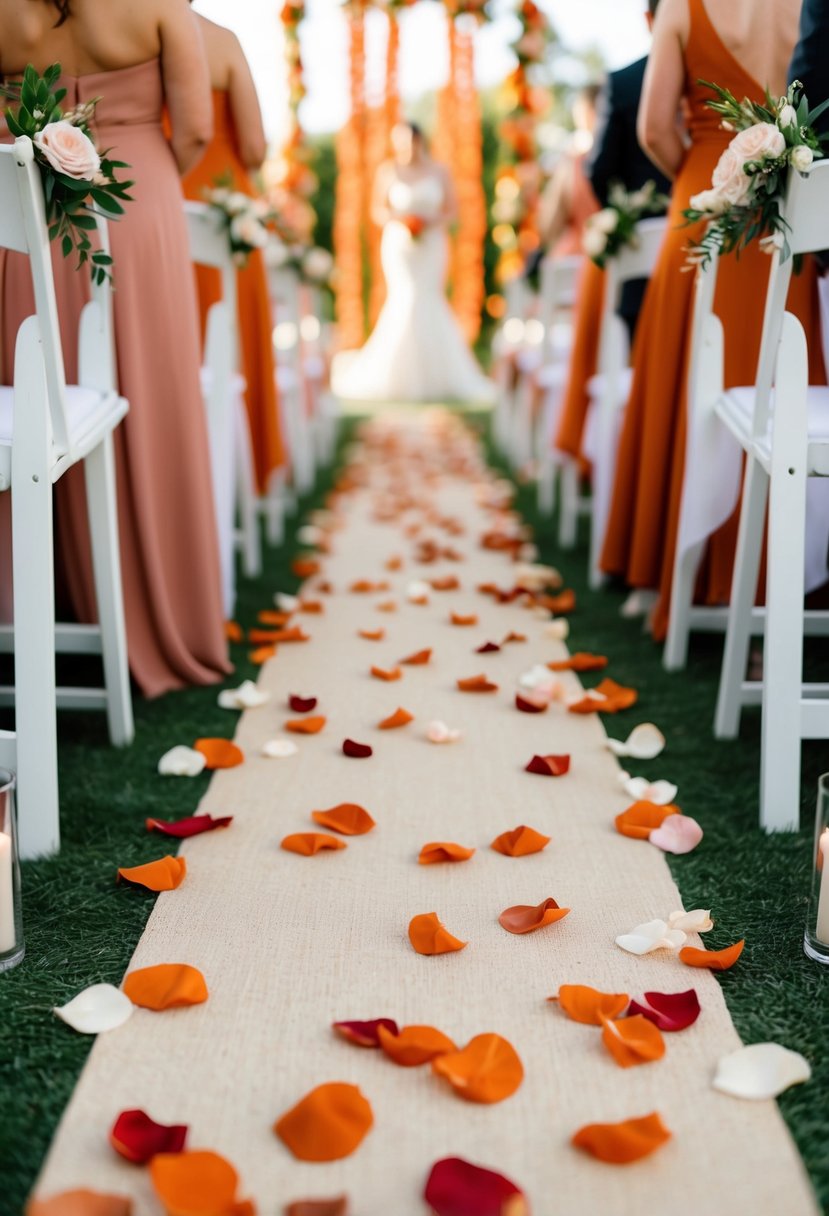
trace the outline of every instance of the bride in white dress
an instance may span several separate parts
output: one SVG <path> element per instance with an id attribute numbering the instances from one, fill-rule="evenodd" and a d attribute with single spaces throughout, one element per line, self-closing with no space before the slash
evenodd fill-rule
<path id="1" fill-rule="evenodd" d="M 393 158 L 380 167 L 374 186 L 371 216 L 383 228 L 381 254 L 387 297 L 374 330 L 361 351 L 340 353 L 334 360 L 331 384 L 336 395 L 347 400 L 399 402 L 491 402 L 496 392 L 493 383 L 484 376 L 468 346 L 446 298 L 447 229 L 457 215 L 454 191 L 448 171 L 431 158 L 422 133 L 415 124 L 401 123 L 391 132 Z"/>

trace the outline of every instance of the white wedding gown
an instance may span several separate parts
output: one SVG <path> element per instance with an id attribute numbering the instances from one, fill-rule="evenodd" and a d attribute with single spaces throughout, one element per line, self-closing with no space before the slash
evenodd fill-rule
<path id="1" fill-rule="evenodd" d="M 447 237 L 442 225 L 431 224 L 416 239 L 402 220 L 392 219 L 383 227 L 381 257 L 387 292 L 386 301 L 371 335 L 360 351 L 344 352 L 335 357 L 332 369 L 332 389 L 337 396 L 346 400 L 400 402 L 493 402 L 496 387 L 480 370 L 445 296 Z M 398 178 L 390 186 L 388 200 L 391 211 L 399 217 L 416 216 L 430 222 L 440 214 L 444 203 L 442 180 L 434 173 L 410 184 Z"/>

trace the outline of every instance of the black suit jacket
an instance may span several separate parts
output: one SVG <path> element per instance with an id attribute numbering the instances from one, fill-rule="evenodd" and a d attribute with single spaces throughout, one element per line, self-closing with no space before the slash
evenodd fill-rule
<path id="1" fill-rule="evenodd" d="M 813 108 L 829 97 L 829 0 L 804 0 L 801 14 L 799 42 L 795 50 L 789 74 L 790 81 L 797 79 L 803 83 L 805 93 Z M 825 111 L 815 124 L 822 135 L 829 132 L 829 111 Z"/>
<path id="2" fill-rule="evenodd" d="M 642 59 L 609 75 L 600 99 L 596 135 L 586 167 L 594 192 L 602 206 L 606 206 L 611 185 L 617 181 L 628 191 L 635 191 L 652 179 L 660 192 L 670 193 L 670 184 L 650 160 L 640 146 L 637 134 L 637 119 L 647 59 Z M 641 306 L 646 282 L 627 285 L 623 292 L 621 314 L 633 328 Z"/>

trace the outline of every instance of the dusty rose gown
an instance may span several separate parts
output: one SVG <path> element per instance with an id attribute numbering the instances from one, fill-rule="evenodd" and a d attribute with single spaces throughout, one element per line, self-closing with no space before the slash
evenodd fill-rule
<path id="1" fill-rule="evenodd" d="M 177 166 L 162 131 L 163 85 L 159 58 L 132 67 L 61 80 L 68 91 L 63 107 L 101 96 L 94 133 L 99 147 L 130 164 L 134 199 L 122 221 L 110 225 L 115 280 L 114 315 L 120 391 L 130 400 L 130 413 L 115 435 L 121 553 L 130 671 L 147 697 L 190 685 L 217 682 L 228 670 L 206 424 L 199 383 L 200 348 L 197 311 Z M 81 621 L 95 620 L 95 602 L 82 467 L 75 466 L 56 487 L 56 519 L 59 562 L 75 612 Z M 34 310 L 27 261 L 15 254 L 0 254 L 0 373 L 10 383 L 15 337 L 21 321 Z M 78 317 L 88 294 L 88 271 L 78 271 L 56 251 L 53 259 L 68 379 L 75 379 Z M 0 559 L 8 572 L 9 495 L 0 495 Z"/>

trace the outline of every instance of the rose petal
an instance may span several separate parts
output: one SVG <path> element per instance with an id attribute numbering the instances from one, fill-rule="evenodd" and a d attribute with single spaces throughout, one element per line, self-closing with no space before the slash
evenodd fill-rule
<path id="1" fill-rule="evenodd" d="M 665 1055 L 665 1045 L 659 1028 L 651 1021 L 636 1013 L 616 1021 L 605 1018 L 603 1022 L 602 1040 L 610 1053 L 621 1067 L 627 1068 L 658 1060 Z"/>
<path id="2" fill-rule="evenodd" d="M 312 1199 L 293 1201 L 284 1208 L 284 1216 L 348 1216 L 348 1198 L 345 1194 L 329 1199 Z"/>
<path id="3" fill-rule="evenodd" d="M 506 856 L 515 857 L 521 857 L 541 852 L 551 842 L 550 838 L 525 825 L 521 825 L 513 829 L 500 834 L 491 844 L 492 849 Z"/>
<path id="4" fill-rule="evenodd" d="M 35 1198 L 28 1201 L 26 1208 L 26 1216 L 133 1216 L 134 1206 L 131 1197 L 93 1191 L 88 1189 L 80 1188 L 55 1194 L 45 1199 Z"/>
<path id="5" fill-rule="evenodd" d="M 541 713 L 546 711 L 549 705 L 549 700 L 546 696 L 533 698 L 532 695 L 524 697 L 518 692 L 515 697 L 515 705 L 516 709 L 523 713 L 536 714 Z"/>
<path id="6" fill-rule="evenodd" d="M 652 1022 L 662 1031 L 677 1032 L 687 1028 L 697 1020 L 701 1011 L 698 997 L 694 988 L 684 992 L 671 994 L 654 992 L 645 992 L 641 1003 L 635 999 L 630 1002 L 629 1015 L 640 1015 Z"/>
<path id="7" fill-rule="evenodd" d="M 710 951 L 687 946 L 679 952 L 680 961 L 686 965 L 699 968 L 707 968 L 712 970 L 721 971 L 727 970 L 734 966 L 742 954 L 746 941 L 743 939 L 732 945 L 717 951 Z"/>
<path id="8" fill-rule="evenodd" d="M 508 632 L 502 641 L 501 646 L 516 643 L 526 643 L 527 639 L 526 635 L 513 631 Z"/>
<path id="9" fill-rule="evenodd" d="M 168 891 L 178 888 L 186 877 L 186 862 L 185 858 L 168 855 L 150 863 L 133 867 L 120 867 L 117 872 L 117 881 L 123 880 L 133 885 L 141 886 L 155 892 Z"/>
<path id="10" fill-rule="evenodd" d="M 239 1179 L 237 1172 L 230 1162 L 214 1152 L 206 1151 L 188 1151 L 181 1153 L 156 1155 L 149 1164 L 150 1180 L 167 1216 L 215 1216 L 233 1211 Z"/>
<path id="11" fill-rule="evenodd" d="M 285 728 L 288 732 L 309 735 L 320 733 L 325 727 L 327 720 L 325 716 L 320 715 L 288 720 L 285 724 Z"/>
<path id="12" fill-rule="evenodd" d="M 460 951 L 466 947 L 467 943 L 461 941 L 448 932 L 435 913 L 415 915 L 410 922 L 408 930 L 409 940 L 414 950 L 421 955 L 431 956 Z"/>
<path id="13" fill-rule="evenodd" d="M 572 1142 L 575 1146 L 604 1162 L 614 1164 L 628 1164 L 648 1156 L 659 1148 L 671 1138 L 671 1132 L 667 1129 L 657 1112 L 643 1117 L 630 1119 L 615 1123 L 586 1125 L 574 1134 Z"/>
<path id="14" fill-rule="evenodd" d="M 332 1023 L 333 1028 L 338 1034 L 349 1042 L 361 1047 L 374 1049 L 380 1047 L 379 1031 L 382 1026 L 393 1034 L 398 1034 L 398 1025 L 393 1019 L 381 1018 L 367 1021 L 344 1021 Z"/>
<path id="15" fill-rule="evenodd" d="M 718 1063 L 716 1074 L 712 1083 L 714 1088 L 735 1097 L 753 1100 L 761 1100 L 776 1097 L 792 1086 L 806 1082 L 811 1078 L 811 1068 L 804 1056 L 772 1041 L 742 1047 L 721 1058 Z"/>
<path id="16" fill-rule="evenodd" d="M 607 739 L 607 746 L 616 756 L 645 760 L 653 759 L 660 755 L 666 744 L 665 737 L 654 724 L 646 723 L 636 727 L 624 742 L 613 739 Z"/>
<path id="17" fill-rule="evenodd" d="M 302 1161 L 323 1162 L 338 1160 L 348 1156 L 357 1149 L 373 1124 L 372 1107 L 356 1086 L 339 1082 L 332 1082 L 315 1087 L 276 1122 L 273 1130 L 295 1157 Z"/>
<path id="18" fill-rule="evenodd" d="M 117 1028 L 125 1023 L 133 1013 L 134 1006 L 127 996 L 117 988 L 109 984 L 95 984 L 85 989 L 63 1006 L 54 1008 L 53 1012 L 73 1029 L 82 1034 L 96 1034 Z"/>
<path id="19" fill-rule="evenodd" d="M 385 630 L 381 628 L 377 629 L 362 629 L 358 631 L 360 637 L 366 640 L 375 641 L 380 641 L 384 639 L 385 635 Z"/>
<path id="20" fill-rule="evenodd" d="M 460 691 L 472 693 L 486 693 L 498 691 L 498 685 L 488 680 L 486 676 L 482 674 L 470 678 L 460 679 L 457 680 L 457 686 Z"/>
<path id="21" fill-rule="evenodd" d="M 459 863 L 469 859 L 475 854 L 475 848 L 468 848 L 453 842 L 431 842 L 426 844 L 421 848 L 418 858 L 419 865 L 428 865 L 444 863 Z"/>
<path id="22" fill-rule="evenodd" d="M 522 1063 L 513 1046 L 500 1035 L 489 1033 L 476 1036 L 463 1048 L 440 1056 L 432 1061 L 433 1072 L 447 1080 L 459 1095 L 470 1101 L 490 1104 L 502 1101 L 512 1095 L 521 1085 L 524 1074 Z"/>
<path id="23" fill-rule="evenodd" d="M 123 991 L 134 1005 L 155 1011 L 162 1011 L 170 1008 L 185 1007 L 203 1003 L 208 999 L 208 990 L 203 974 L 197 968 L 184 964 L 161 964 L 135 970 L 127 974 L 123 982 Z"/>
<path id="24" fill-rule="evenodd" d="M 272 645 L 265 645 L 250 651 L 248 656 L 250 661 L 255 665 L 262 665 L 274 658 L 277 652 L 277 648 Z"/>
<path id="25" fill-rule="evenodd" d="M 282 616 L 289 615 L 298 610 L 299 604 L 299 600 L 297 596 L 282 592 L 277 592 L 274 596 L 274 601 Z M 267 614 L 263 612 L 259 614 L 261 621 Z"/>
<path id="26" fill-rule="evenodd" d="M 304 697 L 293 694 L 289 698 L 288 704 L 292 712 L 302 714 L 309 713 L 316 708 L 318 701 L 317 697 Z"/>
<path id="27" fill-rule="evenodd" d="M 345 835 L 352 836 L 365 835 L 377 825 L 371 815 L 362 807 L 357 804 L 343 803 L 327 810 L 319 811 L 313 811 L 311 816 L 313 820 L 322 826 Z"/>
<path id="28" fill-rule="evenodd" d="M 566 641 L 570 633 L 570 623 L 565 619 L 558 619 L 549 623 L 544 630 L 545 636 L 558 641 Z"/>
<path id="29" fill-rule="evenodd" d="M 197 740 L 194 745 L 195 749 L 204 756 L 207 768 L 211 770 L 232 768 L 241 765 L 244 761 L 244 754 L 241 749 L 228 739 L 222 738 L 202 738 Z"/>
<path id="30" fill-rule="evenodd" d="M 632 777 L 625 775 L 624 790 L 637 802 L 649 802 L 661 806 L 672 804 L 677 795 L 678 787 L 670 782 L 662 780 L 651 783 L 647 779 L 639 777 Z"/>
<path id="31" fill-rule="evenodd" d="M 381 721 L 378 725 L 378 729 L 385 730 L 396 729 L 405 726 L 414 720 L 414 716 L 406 710 L 402 708 L 398 708 L 393 714 Z"/>
<path id="32" fill-rule="evenodd" d="M 397 611 L 397 603 L 393 600 L 388 600 L 376 604 L 376 610 L 385 613 L 393 613 Z"/>
<path id="33" fill-rule="evenodd" d="M 351 758 L 370 758 L 373 754 L 373 750 L 370 745 L 357 742 L 351 739 L 345 739 L 342 745 L 342 750 L 344 755 Z"/>
<path id="34" fill-rule="evenodd" d="M 434 1216 L 529 1216 L 529 1209 L 524 1196 L 518 1187 L 502 1175 L 470 1163 L 460 1158 L 447 1158 L 434 1163 L 425 1187 L 424 1198 Z"/>
<path id="35" fill-rule="evenodd" d="M 399 667 L 389 669 L 385 669 L 375 666 L 371 666 L 371 675 L 375 678 L 383 681 L 390 682 L 398 680 L 402 677 L 402 673 Z"/>
<path id="36" fill-rule="evenodd" d="M 187 1125 L 176 1125 L 166 1126 L 155 1122 L 141 1109 L 123 1111 L 119 1114 L 110 1132 L 110 1143 L 118 1154 L 134 1164 L 144 1165 L 159 1153 L 178 1153 L 183 1150 L 188 1132 Z"/>
<path id="37" fill-rule="evenodd" d="M 649 842 L 666 852 L 678 855 L 686 854 L 694 850 L 703 839 L 703 830 L 696 820 L 683 814 L 669 817 L 659 828 L 649 834 Z"/>
<path id="38" fill-rule="evenodd" d="M 539 775 L 551 777 L 559 777 L 567 774 L 570 769 L 571 759 L 570 755 L 534 755 L 524 771 Z"/>
<path id="39" fill-rule="evenodd" d="M 478 618 L 477 614 L 463 614 L 453 611 L 450 615 L 450 621 L 452 625 L 462 627 L 475 627 L 478 623 Z"/>
<path id="40" fill-rule="evenodd" d="M 638 926 L 629 933 L 616 938 L 616 944 L 629 953 L 641 955 L 660 949 L 678 950 L 683 945 L 687 936 L 684 932 L 669 928 L 664 920 L 654 920 Z"/>
<path id="41" fill-rule="evenodd" d="M 270 693 L 259 688 L 253 681 L 246 680 L 239 687 L 234 689 L 224 690 L 218 694 L 218 704 L 220 708 L 236 710 L 245 710 L 260 707 L 270 700 Z"/>
<path id="42" fill-rule="evenodd" d="M 346 843 L 330 835 L 319 833 L 294 833 L 283 838 L 280 847 L 284 850 L 296 853 L 305 856 L 312 856 L 322 851 L 329 850 L 335 851 L 346 848 Z"/>
<path id="43" fill-rule="evenodd" d="M 570 713 L 585 714 L 595 712 L 614 714 L 632 706 L 638 701 L 638 694 L 635 689 L 625 687 L 610 679 L 604 679 L 594 690 L 589 690 L 586 696 L 568 707 Z"/>
<path id="44" fill-rule="evenodd" d="M 545 605 L 552 614 L 559 615 L 566 615 L 574 611 L 576 607 L 576 596 L 574 591 L 568 589 L 555 596 L 545 598 Z"/>
<path id="45" fill-rule="evenodd" d="M 500 652 L 501 648 L 499 644 L 489 641 L 488 641 L 476 649 L 476 653 L 483 654 Z"/>
<path id="46" fill-rule="evenodd" d="M 630 998 L 627 994 L 610 994 L 583 985 L 561 985 L 556 997 L 547 998 L 552 1002 L 558 1002 L 561 1009 L 570 1019 L 581 1024 L 601 1026 L 606 1018 L 619 1018 L 628 1007 Z"/>
<path id="47" fill-rule="evenodd" d="M 431 743 L 438 744 L 450 743 L 458 741 L 462 736 L 462 732 L 456 729 L 449 728 L 444 722 L 436 720 L 430 723 L 427 728 L 426 737 Z"/>
<path id="48" fill-rule="evenodd" d="M 709 910 L 698 909 L 687 912 L 682 911 L 671 913 L 668 921 L 670 928 L 682 930 L 687 933 L 702 933 L 710 931 L 714 926 L 714 922 L 711 918 Z"/>
<path id="49" fill-rule="evenodd" d="M 519 685 L 523 690 L 535 691 L 545 691 L 551 699 L 561 689 L 561 682 L 551 673 L 547 667 L 541 664 L 537 664 L 522 674 L 519 680 Z"/>
<path id="50" fill-rule="evenodd" d="M 206 813 L 173 821 L 167 821 L 151 818 L 145 819 L 145 825 L 148 831 L 154 831 L 174 838 L 186 838 L 229 826 L 233 822 L 233 817 L 214 818 Z"/>
<path id="51" fill-rule="evenodd" d="M 517 935 L 521 935 L 533 932 L 566 917 L 571 909 L 560 907 L 554 899 L 548 898 L 537 906 L 516 905 L 503 911 L 498 918 L 501 925 L 507 932 Z"/>
<path id="52" fill-rule="evenodd" d="M 647 801 L 635 803 L 615 818 L 615 824 L 617 832 L 630 838 L 646 840 L 650 838 L 653 832 L 660 827 L 669 816 L 682 817 L 679 808 L 673 805 L 665 806 L 659 806 Z"/>
<path id="53" fill-rule="evenodd" d="M 427 665 L 432 657 L 432 650 L 428 648 L 416 652 L 400 660 L 401 665 L 414 666 Z"/>
<path id="54" fill-rule="evenodd" d="M 201 773 L 206 768 L 206 757 L 200 752 L 185 746 L 179 745 L 171 749 L 162 756 L 158 763 L 158 771 L 160 775 L 193 777 Z"/>
<path id="55" fill-rule="evenodd" d="M 304 631 L 301 626 L 288 626 L 284 628 L 273 630 L 251 629 L 248 634 L 249 641 L 253 643 L 270 644 L 294 643 L 307 642 L 311 639 Z"/>
<path id="56" fill-rule="evenodd" d="M 430 580 L 430 585 L 433 590 L 437 592 L 446 592 L 460 589 L 460 582 L 456 575 L 448 575 L 443 577 L 435 578 Z"/>
<path id="57" fill-rule="evenodd" d="M 226 621 L 224 627 L 225 637 L 227 641 L 234 643 L 240 643 L 243 639 L 244 635 L 240 624 L 235 621 Z"/>
<path id="58" fill-rule="evenodd" d="M 582 673 L 601 670 L 607 667 L 609 660 L 606 656 L 585 652 L 577 652 L 570 655 L 567 659 L 548 663 L 549 669 L 554 672 L 570 671 Z"/>
<path id="59" fill-rule="evenodd" d="M 404 1067 L 416 1067 L 430 1062 L 439 1056 L 457 1050 L 455 1043 L 442 1032 L 431 1026 L 414 1025 L 404 1027 L 397 1032 L 392 1032 L 381 1026 L 378 1033 L 380 1046 L 386 1055 L 397 1064 Z"/>
<path id="60" fill-rule="evenodd" d="M 298 750 L 297 744 L 290 740 L 278 738 L 266 742 L 262 748 L 262 755 L 268 758 L 285 759 L 297 754 Z"/>
<path id="61" fill-rule="evenodd" d="M 321 601 L 301 599 L 299 611 L 306 614 L 320 615 L 324 614 L 325 608 Z"/>

